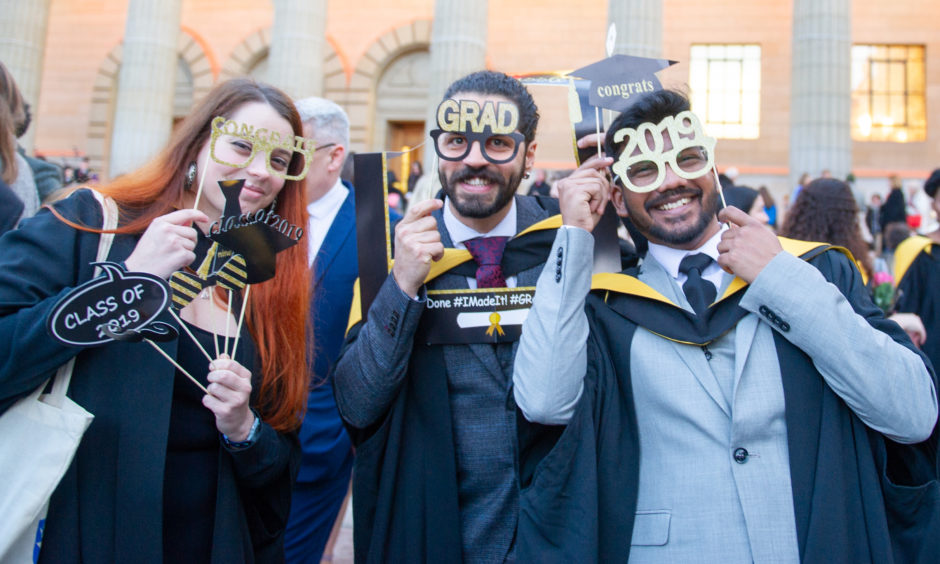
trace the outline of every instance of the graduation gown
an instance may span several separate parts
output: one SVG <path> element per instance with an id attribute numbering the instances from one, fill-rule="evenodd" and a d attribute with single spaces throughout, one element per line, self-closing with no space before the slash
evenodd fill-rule
<path id="1" fill-rule="evenodd" d="M 718 303 L 709 308 L 705 324 L 696 324 L 694 315 L 655 299 L 631 269 L 620 275 L 597 275 L 585 306 L 591 331 L 587 342 L 588 364 L 581 401 L 567 427 L 520 424 L 522 488 L 516 557 L 523 562 L 590 562 L 627 561 L 629 555 L 638 494 L 639 442 L 630 371 L 631 345 L 635 331 L 641 326 L 666 338 L 701 345 L 712 342 L 749 313 L 737 306 L 747 285 L 737 279 Z M 937 429 L 928 441 L 915 445 L 898 445 L 867 427 L 824 382 L 809 357 L 775 331 L 774 342 L 783 382 L 793 500 L 800 560 L 807 562 L 935 562 L 940 552 L 936 538 L 938 489 L 935 458 Z M 857 314 L 901 344 L 915 351 L 902 329 L 885 319 L 868 298 L 855 268 L 844 254 L 825 246 L 805 243 L 797 254 L 812 264 L 847 297 Z"/>
<path id="2" fill-rule="evenodd" d="M 935 367 L 940 363 L 940 289 L 940 246 L 927 237 L 916 236 L 903 241 L 895 251 L 895 275 L 898 286 L 897 311 L 914 313 L 920 316 L 927 333 L 927 338 L 922 348 Z"/>

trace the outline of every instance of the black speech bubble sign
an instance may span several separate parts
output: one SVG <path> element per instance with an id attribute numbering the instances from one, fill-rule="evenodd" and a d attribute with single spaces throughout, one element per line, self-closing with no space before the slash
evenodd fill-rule
<path id="1" fill-rule="evenodd" d="M 51 335 L 62 343 L 78 346 L 86 346 L 102 344 L 114 340 L 110 335 L 138 331 L 151 324 L 170 304 L 170 294 L 167 282 L 156 276 L 141 272 L 127 273 L 122 265 L 112 262 L 93 263 L 103 268 L 104 274 L 75 288 L 58 302 L 47 318 L 47 329 Z M 104 331 L 106 325 L 111 331 Z"/>

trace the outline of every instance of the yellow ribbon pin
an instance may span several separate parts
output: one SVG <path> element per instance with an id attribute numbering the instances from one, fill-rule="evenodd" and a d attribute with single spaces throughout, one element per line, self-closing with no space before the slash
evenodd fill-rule
<path id="1" fill-rule="evenodd" d="M 494 312 L 489 315 L 489 320 L 491 324 L 487 330 L 485 334 L 488 336 L 492 336 L 494 331 L 499 332 L 497 333 L 501 336 L 505 335 L 504 331 L 499 324 L 501 317 L 498 312 Z"/>

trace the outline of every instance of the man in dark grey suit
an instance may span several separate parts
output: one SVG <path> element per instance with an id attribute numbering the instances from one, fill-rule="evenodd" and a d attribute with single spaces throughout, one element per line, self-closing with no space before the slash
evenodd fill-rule
<path id="1" fill-rule="evenodd" d="M 517 554 L 521 560 L 667 562 L 912 562 L 901 545 L 935 537 L 934 532 L 911 532 L 929 510 L 905 500 L 897 485 L 924 487 L 936 478 L 936 385 L 928 365 L 904 333 L 872 304 L 855 264 L 841 251 L 822 244 L 782 239 L 733 206 L 721 210 L 714 160 L 715 139 L 706 136 L 682 93 L 663 91 L 644 95 L 614 121 L 607 136 L 608 160 L 619 180 L 611 195 L 616 208 L 649 243 L 639 265 L 617 274 L 590 276 L 592 233 L 612 188 L 608 180 L 586 165 L 558 185 L 563 220 L 524 328 L 515 364 L 514 395 L 520 409 L 534 424 L 537 448 L 522 449 L 523 485 Z M 888 465 L 885 461 L 893 452 L 901 455 Z M 909 528 L 896 537 L 897 526 Z"/>
<path id="2" fill-rule="evenodd" d="M 483 71 L 466 76 L 449 86 L 438 112 L 438 129 L 431 133 L 439 158 L 443 198 L 413 203 L 395 230 L 395 263 L 363 321 L 352 327 L 334 375 L 336 402 L 357 447 L 353 497 L 355 523 L 354 540 L 357 562 L 512 562 L 518 509 L 516 414 L 510 390 L 515 342 L 501 339 L 441 341 L 440 335 L 426 336 L 420 330 L 433 292 L 463 290 L 466 296 L 480 296 L 489 287 L 532 287 L 544 262 L 558 219 L 549 220 L 558 210 L 551 202 L 515 194 L 520 182 L 534 164 L 537 108 L 523 84 L 502 73 Z M 495 261 L 469 256 L 483 239 L 500 240 Z M 459 262 L 470 270 L 450 268 Z"/>

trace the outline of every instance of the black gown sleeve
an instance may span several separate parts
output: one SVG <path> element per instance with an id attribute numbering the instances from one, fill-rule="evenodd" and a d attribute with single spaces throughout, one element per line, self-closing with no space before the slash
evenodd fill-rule
<path id="1" fill-rule="evenodd" d="M 62 222 L 47 209 L 43 209 L 32 218 L 24 220 L 19 228 L 0 236 L 0 412 L 44 382 L 56 368 L 80 352 L 81 348 L 64 345 L 53 338 L 46 330 L 46 318 L 58 301 L 74 287 L 92 277 L 99 237 L 97 233 L 80 231 Z M 54 205 L 62 215 L 82 225 L 100 227 L 102 220 L 101 209 L 91 192 L 83 190 Z"/>

